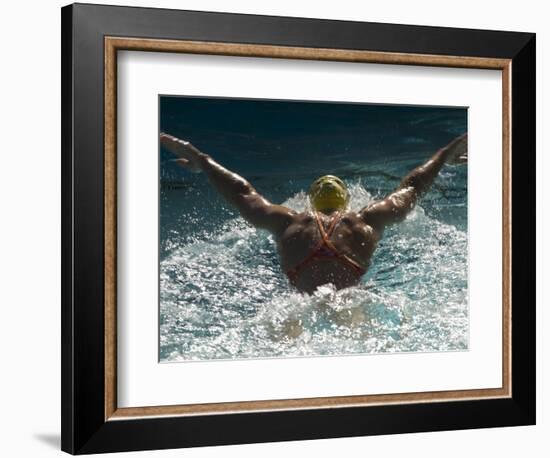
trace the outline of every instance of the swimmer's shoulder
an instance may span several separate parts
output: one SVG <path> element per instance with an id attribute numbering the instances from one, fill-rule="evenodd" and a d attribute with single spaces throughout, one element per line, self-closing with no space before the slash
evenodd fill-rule
<path id="1" fill-rule="evenodd" d="M 353 231 L 360 231 L 362 232 L 367 231 L 374 234 L 379 232 L 371 225 L 357 212 L 349 211 L 342 216 L 341 223 L 346 226 Z"/>
<path id="2" fill-rule="evenodd" d="M 306 225 L 311 223 L 315 220 L 314 217 L 313 213 L 309 211 L 306 211 L 302 212 L 298 212 L 293 215 L 293 219 L 295 224 L 304 224 Z"/>
<path id="3" fill-rule="evenodd" d="M 293 239 L 299 235 L 302 236 L 311 236 L 313 230 L 316 225 L 314 217 L 310 212 L 294 212 L 291 219 L 290 224 L 287 225 L 285 229 L 279 236 L 279 240 L 286 240 Z"/>
<path id="4" fill-rule="evenodd" d="M 348 211 L 341 216 L 341 220 L 340 221 L 345 224 L 353 225 L 360 224 L 364 224 L 364 223 L 359 214 L 359 213 L 352 211 Z"/>

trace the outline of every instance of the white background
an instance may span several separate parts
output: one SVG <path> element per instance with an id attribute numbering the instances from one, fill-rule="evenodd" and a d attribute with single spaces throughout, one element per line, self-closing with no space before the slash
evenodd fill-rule
<path id="1" fill-rule="evenodd" d="M 1 368 L 0 403 L 2 407 L 0 453 L 5 456 L 59 456 L 60 400 L 60 218 L 60 6 L 64 3 L 56 1 L 7 2 L 0 16 L 0 31 L 3 45 L 1 83 L 1 146 L 0 189 L 2 217 L 0 244 L 0 310 Z M 549 245 L 542 240 L 543 226 L 549 228 L 549 211 L 542 213 L 550 188 L 541 181 L 550 171 L 548 159 L 543 163 L 543 114 L 550 106 L 548 91 L 542 89 L 544 58 L 549 49 L 548 15 L 540 1 L 489 2 L 469 1 L 444 5 L 436 1 L 415 1 L 359 2 L 351 0 L 306 2 L 279 0 L 270 2 L 209 0 L 193 1 L 133 1 L 137 5 L 249 13 L 509 30 L 537 32 L 538 86 L 538 234 L 538 425 L 533 427 L 507 428 L 328 440 L 135 453 L 124 456 L 254 457 L 261 456 L 382 456 L 463 457 L 470 454 L 505 457 L 526 456 L 547 456 L 550 430 L 549 403 L 544 386 L 548 369 L 549 341 L 541 331 L 550 327 L 549 315 L 543 309 L 543 296 L 549 298 L 548 282 L 543 291 L 544 276 L 542 258 L 550 259 Z M 110 4 L 125 4 L 114 0 L 109 0 Z"/>
<path id="2" fill-rule="evenodd" d="M 119 81 L 118 100 L 118 252 L 118 401 L 120 407 L 256 400 L 486 388 L 502 387 L 501 271 L 493 267 L 501 262 L 501 193 L 502 95 L 501 72 L 492 70 L 397 66 L 335 62 L 308 62 L 292 60 L 239 58 L 224 56 L 193 56 L 169 53 L 124 52 L 119 56 L 117 75 Z M 349 355 L 344 357 L 286 358 L 190 363 L 158 364 L 158 193 L 158 98 L 158 93 L 262 98 L 393 103 L 468 107 L 469 183 L 468 227 L 469 261 L 469 351 L 407 354 Z"/>

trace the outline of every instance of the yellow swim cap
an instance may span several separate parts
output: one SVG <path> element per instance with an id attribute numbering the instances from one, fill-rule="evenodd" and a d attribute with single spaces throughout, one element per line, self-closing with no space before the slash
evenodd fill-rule
<path id="1" fill-rule="evenodd" d="M 331 210 L 338 210 L 345 209 L 349 202 L 350 197 L 346 186 L 342 180 L 335 176 L 331 175 L 326 175 L 320 177 L 314 181 L 309 190 L 309 195 L 310 201 L 314 209 L 318 211 Z"/>

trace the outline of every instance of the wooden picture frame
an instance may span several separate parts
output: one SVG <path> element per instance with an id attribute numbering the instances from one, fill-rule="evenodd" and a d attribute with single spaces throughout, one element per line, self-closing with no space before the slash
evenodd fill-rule
<path id="1" fill-rule="evenodd" d="M 62 450 L 75 454 L 379 434 L 535 424 L 535 34 L 215 13 L 77 4 L 62 8 Z M 127 408 L 117 407 L 116 298 L 117 195 L 116 190 L 116 120 L 117 52 L 121 50 L 354 62 L 495 69 L 502 72 L 503 245 L 502 332 L 502 387 L 489 389 L 295 399 Z"/>

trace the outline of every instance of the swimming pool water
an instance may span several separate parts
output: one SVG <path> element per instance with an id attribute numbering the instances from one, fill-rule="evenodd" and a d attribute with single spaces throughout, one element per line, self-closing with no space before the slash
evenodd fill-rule
<path id="1" fill-rule="evenodd" d="M 179 186 L 163 186 L 161 194 L 161 225 L 160 298 L 160 359 L 165 362 L 174 361 L 395 352 L 449 351 L 468 349 L 466 166 L 447 166 L 442 172 L 435 186 L 402 224 L 388 228 L 373 257 L 371 267 L 360 285 L 339 291 L 328 285 L 321 287 L 311 296 L 299 293 L 290 286 L 279 265 L 274 241 L 269 233 L 254 229 L 216 196 L 202 175 L 194 175 Z M 377 197 L 381 197 L 398 183 L 398 178 L 427 158 L 401 158 L 395 162 L 369 163 L 369 173 L 362 174 L 356 165 L 349 165 L 338 173 L 350 185 L 352 209 L 358 210 Z M 256 177 L 263 193 L 274 195 L 289 195 L 284 204 L 299 211 L 307 207 L 307 197 L 303 191 L 315 176 L 281 180 L 277 177 Z"/>
<path id="2" fill-rule="evenodd" d="M 395 352 L 456 351 L 468 349 L 468 315 L 467 166 L 445 166 L 431 190 L 403 223 L 387 229 L 373 257 L 371 267 L 359 286 L 337 291 L 329 285 L 322 286 L 311 296 L 299 293 L 290 286 L 279 265 L 274 242 L 269 233 L 252 228 L 216 194 L 203 174 L 191 174 L 182 170 L 167 151 L 160 150 L 160 333 L 159 353 L 161 362 Z M 160 100 L 160 129 L 192 142 L 223 165 L 247 178 L 268 200 L 302 211 L 308 204 L 304 192 L 316 177 L 329 173 L 338 175 L 350 186 L 352 209 L 357 210 L 394 189 L 404 175 L 427 160 L 436 150 L 467 130 L 467 109 L 455 108 L 269 101 L 162 96 Z"/>

